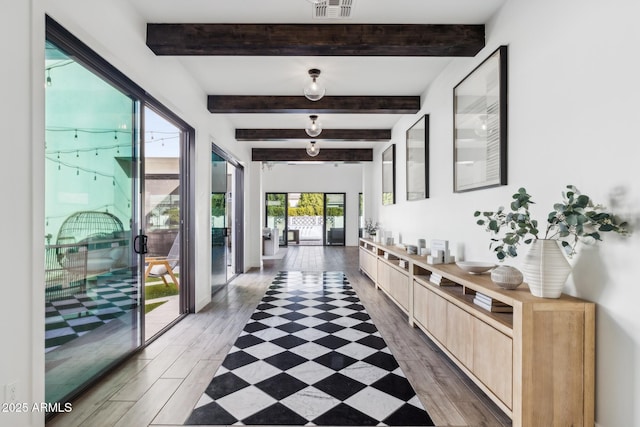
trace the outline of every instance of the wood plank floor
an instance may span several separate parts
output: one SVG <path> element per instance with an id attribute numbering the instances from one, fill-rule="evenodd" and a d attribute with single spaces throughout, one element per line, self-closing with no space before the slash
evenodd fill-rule
<path id="1" fill-rule="evenodd" d="M 214 300 L 200 313 L 189 315 L 73 403 L 73 411 L 54 418 L 46 425 L 52 427 L 96 426 L 178 426 L 183 424 L 265 292 L 277 271 L 344 271 L 433 420 L 439 426 L 511 426 L 511 420 L 481 392 L 421 331 L 408 325 L 407 318 L 381 291 L 377 291 L 370 280 L 358 271 L 358 247 L 291 246 L 283 259 L 266 261 L 262 269 L 241 275 L 214 296 Z"/>

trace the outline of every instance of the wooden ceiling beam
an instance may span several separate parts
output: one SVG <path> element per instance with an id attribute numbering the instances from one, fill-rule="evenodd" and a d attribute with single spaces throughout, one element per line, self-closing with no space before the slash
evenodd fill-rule
<path id="1" fill-rule="evenodd" d="M 257 148 L 252 148 L 252 161 L 347 161 L 351 162 L 364 161 L 373 161 L 373 149 L 324 149 L 320 146 L 320 150 L 317 156 L 311 157 L 307 154 L 305 149 L 279 149 Z"/>
<path id="2" fill-rule="evenodd" d="M 304 129 L 236 129 L 235 134 L 237 141 L 275 141 L 298 140 L 316 140 L 349 141 L 389 141 L 391 138 L 391 129 L 324 129 L 319 136 L 312 138 L 308 136 Z"/>
<path id="3" fill-rule="evenodd" d="M 420 96 L 326 96 L 317 101 L 311 101 L 303 96 L 278 96 L 208 95 L 208 110 L 212 113 L 289 113 L 312 114 L 414 114 L 420 110 Z"/>
<path id="4" fill-rule="evenodd" d="M 485 45 L 485 25 L 399 24 L 241 24 L 147 23 L 146 45 L 157 55 L 282 56 L 441 56 L 448 57 L 475 56 Z"/>

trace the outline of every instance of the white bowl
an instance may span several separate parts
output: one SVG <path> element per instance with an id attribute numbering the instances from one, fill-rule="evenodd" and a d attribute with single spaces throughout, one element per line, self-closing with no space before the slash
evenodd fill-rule
<path id="1" fill-rule="evenodd" d="M 488 271 L 495 268 L 495 264 L 484 262 L 464 261 L 456 262 L 456 265 L 466 272 L 476 274 L 480 274 Z"/>

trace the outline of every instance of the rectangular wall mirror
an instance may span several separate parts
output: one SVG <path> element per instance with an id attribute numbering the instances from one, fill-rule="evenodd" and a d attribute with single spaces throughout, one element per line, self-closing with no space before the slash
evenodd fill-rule
<path id="1" fill-rule="evenodd" d="M 507 46 L 501 46 L 457 85 L 454 89 L 454 192 L 462 192 L 507 184 Z"/>
<path id="2" fill-rule="evenodd" d="M 406 131 L 406 196 L 408 201 L 424 199 L 429 197 L 429 115 L 424 115 L 412 126 Z"/>
<path id="3" fill-rule="evenodd" d="M 382 155 L 382 205 L 388 205 L 395 204 L 395 144 L 393 144 L 385 150 Z"/>

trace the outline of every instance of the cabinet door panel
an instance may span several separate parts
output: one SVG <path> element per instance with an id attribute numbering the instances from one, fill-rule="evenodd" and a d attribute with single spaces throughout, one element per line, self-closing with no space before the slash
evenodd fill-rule
<path id="1" fill-rule="evenodd" d="M 447 306 L 448 302 L 443 298 L 436 294 L 430 291 L 429 291 L 427 311 L 427 328 L 431 334 L 443 344 L 446 342 L 447 326 Z"/>
<path id="2" fill-rule="evenodd" d="M 474 323 L 473 332 L 474 336 L 473 369 L 474 374 L 488 387 L 495 393 L 498 398 L 510 408 L 512 408 L 512 388 L 513 366 L 512 358 L 513 352 L 512 339 L 503 334 L 492 327 L 479 320 L 474 318 Z"/>
<path id="3" fill-rule="evenodd" d="M 452 304 L 448 304 L 447 309 L 447 326 L 446 345 L 453 355 L 468 368 L 472 368 L 473 358 L 473 339 L 474 319 L 470 314 L 463 310 Z"/>
<path id="4" fill-rule="evenodd" d="M 360 266 L 363 271 L 365 271 L 368 276 L 374 281 L 376 281 L 377 275 L 377 260 L 376 256 L 365 249 L 360 248 Z"/>
<path id="5" fill-rule="evenodd" d="M 404 273 L 392 268 L 387 266 L 390 270 L 389 275 L 389 292 L 394 299 L 405 309 L 408 310 L 409 300 L 409 280 L 408 273 Z"/>
<path id="6" fill-rule="evenodd" d="M 428 321 L 427 320 L 428 298 L 430 293 L 427 289 L 418 283 L 414 281 L 413 290 L 414 293 L 413 308 L 414 309 L 413 314 L 415 321 L 419 323 L 422 327 L 427 328 Z"/>
<path id="7" fill-rule="evenodd" d="M 377 259 L 377 280 L 378 286 L 387 291 L 389 290 L 389 285 L 390 279 L 389 272 L 390 268 L 386 265 L 384 261 Z"/>

